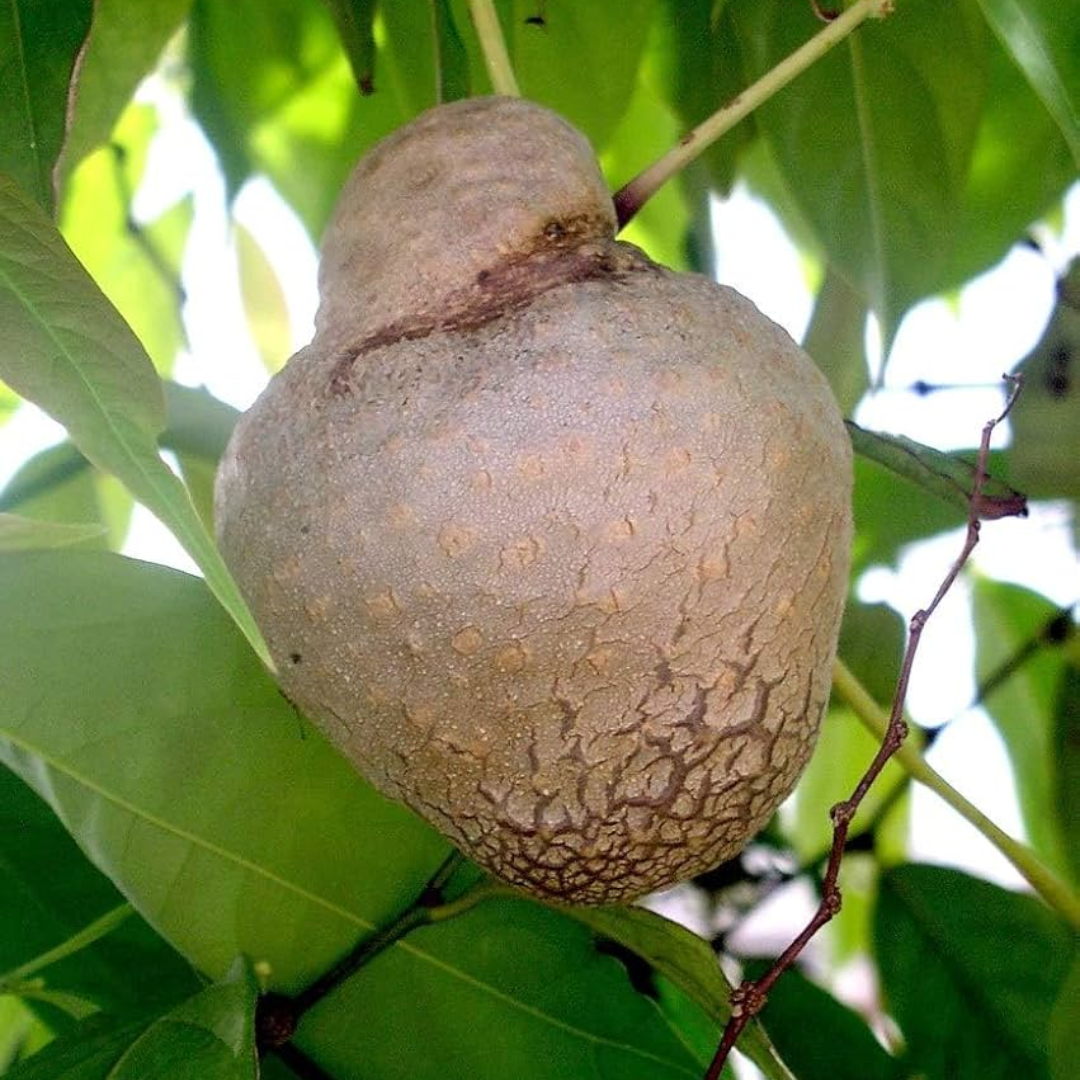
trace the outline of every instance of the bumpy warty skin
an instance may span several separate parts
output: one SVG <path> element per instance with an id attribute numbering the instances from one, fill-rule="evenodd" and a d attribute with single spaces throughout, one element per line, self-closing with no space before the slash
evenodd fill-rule
<path id="1" fill-rule="evenodd" d="M 705 870 L 736 853 L 764 825 L 808 761 L 827 694 L 849 567 L 851 474 L 849 442 L 827 385 L 804 354 L 745 298 L 700 276 L 671 273 L 615 239 L 608 197 L 585 145 L 562 121 L 536 106 L 489 98 L 431 112 L 420 123 L 464 141 L 478 125 L 486 139 L 508 112 L 519 129 L 507 152 L 483 167 L 515 175 L 514 146 L 526 141 L 556 186 L 563 170 L 576 177 L 568 199 L 506 188 L 522 205 L 490 214 L 516 224 L 463 244 L 456 276 L 439 231 L 413 236 L 408 259 L 391 252 L 392 273 L 438 248 L 422 294 L 406 286 L 407 307 L 393 309 L 394 284 L 356 253 L 379 245 L 354 233 L 378 227 L 363 182 L 350 183 L 327 244 L 335 269 L 323 269 L 324 304 L 315 341 L 292 359 L 238 426 L 218 475 L 217 506 L 221 547 L 269 642 L 286 694 L 315 719 L 377 789 L 404 801 L 495 874 L 546 898 L 575 903 L 623 902 Z M 373 308 L 365 307 L 365 276 L 375 278 Z M 408 128 L 390 150 L 408 153 Z M 355 242 L 334 234 L 344 221 Z"/>

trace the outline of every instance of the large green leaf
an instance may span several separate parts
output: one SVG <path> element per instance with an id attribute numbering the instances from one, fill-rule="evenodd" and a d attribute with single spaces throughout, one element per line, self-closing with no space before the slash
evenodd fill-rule
<path id="1" fill-rule="evenodd" d="M 490 901 L 456 920 L 414 933 L 344 986 L 326 1006 L 312 1012 L 301 1028 L 299 1044 L 331 1075 L 342 1080 L 499 1080 L 512 1076 L 524 1080 L 619 1080 L 700 1078 L 706 1064 L 694 1056 L 651 999 L 632 990 L 624 966 L 598 949 L 588 929 L 559 912 L 525 900 Z M 343 1017 L 363 1017 L 363 1024 L 351 1023 L 349 1039 L 334 1038 L 335 1025 Z"/>
<path id="2" fill-rule="evenodd" d="M 67 173 L 85 156 L 107 139 L 140 82 L 153 68 L 170 37 L 176 32 L 191 4 L 191 0 L 139 0 L 138 18 L 133 18 L 130 0 L 95 0 L 93 21 L 80 64 L 68 135 L 62 157 L 62 167 Z"/>
<path id="3" fill-rule="evenodd" d="M 254 1042 L 255 981 L 248 964 L 238 961 L 221 982 L 211 985 L 153 1019 L 123 1024 L 96 1017 L 36 1055 L 10 1074 L 12 1080 L 257 1080 L 258 1070 Z"/>
<path id="4" fill-rule="evenodd" d="M 251 231 L 238 222 L 234 228 L 234 240 L 237 259 L 240 290 L 248 331 L 263 363 L 268 372 L 273 373 L 280 369 L 289 357 L 292 339 L 288 309 L 284 290 L 279 278 L 258 240 Z"/>
<path id="5" fill-rule="evenodd" d="M 453 101 L 469 95 L 471 77 L 468 53 L 458 24 L 450 7 L 450 0 L 436 0 L 428 4 L 382 4 L 379 14 L 386 31 L 386 49 L 379 54 L 380 86 L 390 85 L 405 111 L 411 114 L 433 107 L 436 103 Z"/>
<path id="6" fill-rule="evenodd" d="M 656 0 L 625 0 L 614 13 L 608 5 L 576 3 L 572 0 L 546 0 L 541 5 L 532 0 L 497 0 L 496 4 L 511 63 L 523 96 L 552 108 L 584 132 L 597 150 L 602 151 L 628 108 L 656 7 Z M 451 5 L 456 26 L 465 28 L 463 36 L 470 56 L 473 88 L 475 93 L 492 93 L 491 85 L 470 18 L 466 0 L 455 0 Z"/>
<path id="7" fill-rule="evenodd" d="M 761 1021 L 794 1069 L 799 1080 L 898 1080 L 907 1074 L 901 1071 L 898 1063 L 880 1046 L 863 1018 L 807 979 L 797 968 L 785 973 L 770 992 L 768 1002 L 761 1016 Z M 747 966 L 748 976 L 760 978 L 770 965 L 770 961 L 752 961 Z"/>
<path id="8" fill-rule="evenodd" d="M 60 946 L 124 900 L 113 885 L 89 862 L 46 804 L 8 769 L 0 765 L 0 925 L 19 928 L 19 934 L 0 934 L 0 975 Z M 81 995 L 114 1015 L 129 1016 L 173 1004 L 198 987 L 192 970 L 137 916 L 131 916 L 104 938 L 36 972 L 47 989 Z"/>
<path id="9" fill-rule="evenodd" d="M 1052 1014 L 1049 1036 L 1050 1070 L 1051 1080 L 1073 1080 L 1077 1062 L 1080 1058 L 1080 955 L 1078 953 L 1063 984 Z"/>
<path id="10" fill-rule="evenodd" d="M 135 223 L 131 203 L 142 180 L 150 144 L 158 126 L 157 112 L 152 106 L 135 104 L 123 114 L 108 145 L 89 155 L 67 179 L 60 215 L 60 228 L 69 246 L 137 336 L 160 372 L 168 374 L 185 339 L 181 316 L 183 297 L 180 274 L 184 250 L 193 218 L 193 198 L 188 194 L 149 223 Z"/>
<path id="11" fill-rule="evenodd" d="M 63 4 L 52 0 L 9 0 L 0 6 L 0 115 L 3 119 L 3 136 L 0 140 L 0 172 L 8 172 L 33 200 L 50 212 L 55 203 L 54 170 L 63 145 L 67 120 L 69 86 L 76 69 L 78 56 L 90 28 L 94 0 L 69 0 Z"/>
<path id="12" fill-rule="evenodd" d="M 1023 378 L 1023 389 L 1009 415 L 1013 441 L 1007 453 L 1011 477 L 1033 496 L 1041 498 L 1080 498 L 1080 385 L 1076 379 L 1080 367 L 1080 258 L 1075 258 L 1058 282 L 1056 303 L 1042 336 L 1017 367 L 1017 374 Z"/>
<path id="13" fill-rule="evenodd" d="M 1066 835 L 1076 824 L 1060 817 L 1057 796 L 1060 760 L 1054 740 L 1058 688 L 1064 675 L 1065 658 L 1051 646 L 1039 649 L 987 695 L 983 703 L 1006 744 L 1013 767 L 1024 824 L 1033 847 L 1057 872 L 1069 875 L 1072 869 L 1065 853 Z M 1056 608 L 1041 595 L 1011 584 L 978 577 L 973 582 L 973 614 L 976 631 L 976 676 L 980 683 L 1031 641 L 1038 641 L 1047 622 L 1056 615 Z"/>
<path id="14" fill-rule="evenodd" d="M 803 860 L 828 853 L 833 831 L 829 810 L 835 804 L 849 797 L 875 755 L 880 744 L 848 709 L 832 708 L 824 717 L 815 753 L 793 796 L 792 823 L 787 830 L 797 853 Z M 905 778 L 904 770 L 891 761 L 862 803 L 854 820 L 852 832 L 859 833 L 879 812 Z"/>
<path id="15" fill-rule="evenodd" d="M 1073 655 L 1068 662 L 1059 683 L 1054 710 L 1053 741 L 1052 752 L 1056 767 L 1051 783 L 1057 819 L 1063 826 L 1063 841 L 1067 866 L 1073 881 L 1080 882 L 1080 830 L 1075 826 L 1080 820 L 1080 659 Z"/>
<path id="16" fill-rule="evenodd" d="M 850 415 L 870 385 L 865 340 L 868 309 L 864 298 L 837 272 L 827 268 L 823 282 L 816 299 L 811 320 L 802 345 L 825 375 L 844 416 Z"/>
<path id="17" fill-rule="evenodd" d="M 656 5 L 654 0 L 622 0 L 615 15 L 607 5 L 577 3 L 573 0 L 547 0 L 540 11 L 534 0 L 514 0 L 499 5 L 514 69 L 524 96 L 549 106 L 580 128 L 598 149 L 603 148 L 626 111 L 632 97 L 641 58 Z M 541 13 L 542 24 L 533 20 Z"/>
<path id="18" fill-rule="evenodd" d="M 264 171 L 299 215 L 315 239 L 319 238 L 349 170 L 366 148 L 411 117 L 391 88 L 383 85 L 372 96 L 360 97 L 338 34 L 325 5 L 317 0 L 195 0 L 189 25 L 189 52 L 193 78 L 191 97 L 193 110 L 217 151 L 231 197 L 251 174 Z"/>
<path id="19" fill-rule="evenodd" d="M 655 972 L 667 979 L 691 1000 L 717 1025 L 725 1024 L 730 1016 L 730 986 L 721 972 L 718 959 L 705 941 L 685 928 L 649 910 L 633 907 L 571 908 L 570 914 L 603 937 L 618 943 L 649 963 Z M 791 1074 L 769 1041 L 760 1024 L 752 1022 L 740 1037 L 739 1048 L 772 1080 L 790 1080 Z M 719 1027 L 712 1031 L 714 1048 L 719 1036 Z"/>
<path id="20" fill-rule="evenodd" d="M 120 478 L 174 533 L 205 574 L 208 584 L 267 664 L 271 662 L 256 625 L 182 485 L 159 457 L 154 439 L 165 423 L 165 408 L 160 382 L 141 345 L 85 272 L 41 210 L 32 204 L 8 178 L 0 176 L 0 321 L 7 331 L 0 352 L 0 372 L 12 387 L 66 425 L 74 443 L 96 465 Z"/>
<path id="21" fill-rule="evenodd" d="M 104 525 L 92 523 L 82 524 L 44 521 L 0 511 L 0 553 L 30 549 L 67 547 L 100 540 L 106 532 Z"/>
<path id="22" fill-rule="evenodd" d="M 11 513 L 45 522 L 69 523 L 103 523 L 104 517 L 95 484 L 95 472 L 81 453 L 70 442 L 66 441 L 41 451 L 26 460 L 0 492 L 0 512 Z"/>
<path id="23" fill-rule="evenodd" d="M 98 1014 L 88 1018 L 4 1075 L 6 1080 L 108 1080 L 109 1070 L 126 1048 L 146 1027 L 148 1020 L 119 1022 L 114 1017 Z"/>
<path id="24" fill-rule="evenodd" d="M 1001 259 L 1033 223 L 1056 208 L 1064 194 L 1076 178 L 1076 164 L 1058 126 L 995 37 L 988 35 L 988 85 L 964 188 L 957 210 L 952 243 L 938 288 L 957 288 Z"/>
<path id="25" fill-rule="evenodd" d="M 254 1019 L 257 990 L 256 981 L 249 965 L 241 960 L 235 962 L 224 979 L 176 1006 L 153 1022 L 125 1051 L 109 1071 L 107 1080 L 258 1080 L 259 1073 L 254 1038 Z"/>
<path id="26" fill-rule="evenodd" d="M 1048 1076 L 1047 1034 L 1051 1014 L 1076 947 L 1069 929 L 1034 897 L 1018 894 L 947 868 L 906 864 L 883 874 L 875 918 L 876 955 L 888 1008 L 902 1029 L 908 1047 L 904 1060 L 909 1073 L 918 1073 L 930 1080 L 1042 1080 Z"/>
<path id="27" fill-rule="evenodd" d="M 856 531 L 852 551 L 853 575 L 873 564 L 892 565 L 904 544 L 962 525 L 967 516 L 957 508 L 937 498 L 915 484 L 881 465 L 859 456 L 855 458 L 853 508 Z"/>
<path id="28" fill-rule="evenodd" d="M 679 120 L 679 137 L 701 123 L 745 88 L 745 77 L 735 34 L 724 4 L 709 0 L 665 0 L 659 7 L 643 62 L 643 80 L 672 107 Z M 738 154 L 753 137 L 753 120 L 748 118 L 705 151 L 704 157 L 714 188 L 726 195 L 734 184 Z"/>
<path id="29" fill-rule="evenodd" d="M 979 0 L 986 17 L 1057 123 L 1070 147 L 1076 164 L 1080 168 L 1080 5 L 1053 0 Z"/>
<path id="30" fill-rule="evenodd" d="M 941 500 L 950 503 L 966 517 L 974 494 L 976 466 L 967 456 L 947 454 L 903 436 L 867 431 L 851 421 L 845 423 L 855 452 L 910 480 Z M 993 519 L 1008 516 L 1022 516 L 1028 512 L 1025 496 L 997 478 L 988 470 L 980 489 L 977 508 L 980 517 Z"/>
<path id="31" fill-rule="evenodd" d="M 269 965 L 271 986 L 290 993 L 307 984 L 363 936 L 386 923 L 409 903 L 448 850 L 446 842 L 407 810 L 381 798 L 290 708 L 199 581 L 177 572 L 105 554 L 32 553 L 0 559 L 0 611 L 20 613 L 0 628 L 0 755 L 39 789 L 93 858 L 165 936 L 204 971 L 219 976 L 238 952 Z M 619 961 L 596 951 L 590 932 L 563 914 L 519 901 L 489 904 L 403 940 L 312 1013 L 302 1029 L 303 1047 L 340 1079 L 517 1076 L 547 1080 L 565 1057 L 568 1077 L 591 1061 L 604 1077 L 695 1076 L 701 1069 L 653 1003 L 634 992 Z"/>
<path id="32" fill-rule="evenodd" d="M 376 5 L 375 0 L 324 0 L 336 24 L 342 45 L 349 59 L 357 86 L 362 94 L 374 93 L 375 61 L 374 21 Z"/>
<path id="33" fill-rule="evenodd" d="M 933 0 L 908 0 L 892 19 L 868 23 L 755 113 L 756 126 L 773 150 L 794 199 L 816 231 L 830 263 L 869 299 L 891 337 L 905 309 L 920 297 L 943 288 L 943 270 L 953 239 L 986 88 L 985 34 L 976 7 L 967 0 L 942 5 Z M 810 4 L 792 6 L 782 0 L 738 0 L 727 5 L 738 29 L 748 77 L 756 80 L 820 28 Z"/>

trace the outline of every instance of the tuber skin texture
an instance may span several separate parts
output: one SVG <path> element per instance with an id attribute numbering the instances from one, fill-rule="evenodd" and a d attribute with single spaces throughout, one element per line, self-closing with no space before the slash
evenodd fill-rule
<path id="1" fill-rule="evenodd" d="M 851 486 L 850 444 L 826 382 L 793 341 L 742 296 L 701 276 L 669 272 L 615 237 L 612 201 L 586 141 L 555 114 L 528 102 L 489 97 L 439 107 L 384 141 L 363 159 L 346 188 L 324 243 L 316 337 L 276 377 L 236 429 L 217 478 L 217 523 L 222 549 L 271 646 L 284 688 L 382 793 L 405 802 L 496 875 L 545 899 L 571 903 L 625 902 L 703 871 L 741 851 L 790 791 L 810 755 L 828 692 L 848 574 Z"/>

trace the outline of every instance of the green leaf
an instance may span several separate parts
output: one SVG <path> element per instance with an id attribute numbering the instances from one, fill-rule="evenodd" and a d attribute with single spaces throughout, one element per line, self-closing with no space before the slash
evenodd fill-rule
<path id="1" fill-rule="evenodd" d="M 250 231 L 238 222 L 234 230 L 241 296 L 247 324 L 251 337 L 267 371 L 273 373 L 280 369 L 289 357 L 292 338 L 288 311 L 284 290 L 276 273 L 259 242 Z"/>
<path id="2" fill-rule="evenodd" d="M 237 960 L 223 980 L 178 1005 L 152 1023 L 125 1051 L 109 1072 L 109 1080 L 257 1080 L 259 1074 L 254 1036 L 254 1021 L 257 987 L 250 965 L 245 960 Z"/>
<path id="3" fill-rule="evenodd" d="M 0 493 L 0 512 L 9 512 L 44 522 L 105 524 L 105 516 L 95 473 L 83 455 L 68 441 L 41 451 L 25 461 Z M 108 547 L 106 539 L 99 546 Z"/>
<path id="4" fill-rule="evenodd" d="M 1032 846 L 1058 872 L 1069 874 L 1071 868 L 1065 854 L 1066 835 L 1076 824 L 1059 816 L 1057 800 L 1059 759 L 1055 737 L 1055 716 L 1058 688 L 1064 675 L 1065 661 L 1060 651 L 1047 646 L 1039 649 L 987 695 L 983 703 L 1004 740 L 1012 764 L 1024 823 Z M 980 684 L 1030 642 L 1040 642 L 1044 627 L 1058 610 L 1043 596 L 1012 584 L 975 577 L 972 590 L 973 618 L 976 630 L 976 678 Z"/>
<path id="5" fill-rule="evenodd" d="M 137 19 L 132 18 L 130 0 L 95 0 L 93 22 L 80 63 L 69 130 L 60 166 L 66 174 L 83 158 L 107 139 L 142 79 L 152 70 L 166 44 L 179 27 L 191 5 L 191 0 L 140 0 Z"/>
<path id="6" fill-rule="evenodd" d="M 1080 9 L 1077 5 L 1050 0 L 978 0 L 989 23 L 1054 118 L 1071 149 L 1076 164 L 1080 168 Z"/>
<path id="7" fill-rule="evenodd" d="M 447 845 L 411 814 L 377 797 L 333 750 L 302 723 L 213 604 L 197 578 L 101 553 L 67 554 L 62 558 L 33 553 L 0 559 L 0 609 L 21 614 L 0 627 L 0 640 L 13 646 L 3 677 L 5 758 L 33 784 L 46 787 L 53 807 L 110 878 L 121 883 L 139 910 L 205 972 L 220 975 L 239 952 L 271 961 L 279 988 L 299 988 L 350 946 L 355 937 L 380 925 L 420 888 Z"/>
<path id="8" fill-rule="evenodd" d="M 469 58 L 448 0 L 435 0 L 434 4 L 386 4 L 381 6 L 379 16 L 385 26 L 386 36 L 385 50 L 380 53 L 380 85 L 384 89 L 389 85 L 408 113 L 417 113 L 432 107 L 439 102 L 448 102 L 467 96 L 470 82 Z"/>
<path id="9" fill-rule="evenodd" d="M 513 68 L 523 96 L 540 103 L 561 114 L 584 133 L 598 151 L 602 151 L 627 110 L 637 81 L 638 71 L 656 6 L 654 0 L 624 0 L 615 12 L 605 4 L 583 4 L 568 0 L 499 0 L 496 4 Z M 491 93 L 490 84 L 468 13 L 467 0 L 453 0 L 452 9 L 456 25 L 469 28 L 465 38 L 470 58 L 474 92 Z"/>
<path id="10" fill-rule="evenodd" d="M 870 301 L 890 340 L 903 313 L 916 300 L 944 287 L 943 272 L 952 243 L 985 92 L 985 33 L 972 3 L 937 4 L 934 0 L 909 0 L 899 17 L 868 23 L 799 77 L 796 82 L 757 111 L 755 125 L 772 150 L 792 196 L 813 227 L 831 265 Z M 743 0 L 726 5 L 736 25 L 749 81 L 757 79 L 821 28 L 809 4 L 794 9 L 782 1 Z"/>
<path id="11" fill-rule="evenodd" d="M 4 117 L 4 134 L 0 142 L 0 172 L 7 172 L 40 207 L 51 212 L 55 202 L 54 169 L 64 142 L 68 107 L 69 85 L 75 76 L 78 57 L 90 28 L 93 6 L 92 0 L 70 0 L 64 4 L 48 0 L 11 0 L 0 6 L 0 116 Z"/>
<path id="12" fill-rule="evenodd" d="M 827 268 L 824 280 L 817 296 L 811 320 L 802 345 L 825 375 L 844 415 L 850 414 L 869 387 L 869 375 L 865 345 L 865 336 L 868 311 L 865 299 L 831 268 Z"/>
<path id="13" fill-rule="evenodd" d="M 827 854 L 832 840 L 832 825 L 828 810 L 835 804 L 848 798 L 875 755 L 880 744 L 848 709 L 832 707 L 823 718 L 817 746 L 810 764 L 795 789 L 791 825 L 786 828 L 798 855 L 805 860 Z M 853 823 L 852 834 L 856 835 L 866 827 L 899 785 L 905 782 L 905 774 L 897 763 L 890 762 L 863 801 Z"/>
<path id="14" fill-rule="evenodd" d="M 257 990 L 249 964 L 238 960 L 223 980 L 204 989 L 154 1019 L 118 1025 L 112 1017 L 94 1016 L 9 1074 L 13 1080 L 256 1080 L 259 1074 L 254 1043 L 254 1015 Z"/>
<path id="15" fill-rule="evenodd" d="M 717 1049 L 720 1035 L 717 1025 L 703 1010 L 675 985 L 661 975 L 656 975 L 653 980 L 655 985 L 658 1004 L 665 1017 L 679 1033 L 684 1042 L 704 1066 L 712 1060 Z M 721 1071 L 720 1080 L 737 1080 L 730 1058 Z M 790 1072 L 781 1074 L 790 1080 Z"/>
<path id="16" fill-rule="evenodd" d="M 183 487 L 159 457 L 154 438 L 164 425 L 165 412 L 160 383 L 140 344 L 70 252 L 43 213 L 24 197 L 10 180 L 0 177 L 0 320 L 6 327 L 6 339 L 0 354 L 0 372 L 19 394 L 34 401 L 67 427 L 73 441 L 94 464 L 120 478 L 138 498 L 170 528 L 206 575 L 207 582 L 269 667 L 269 655 L 247 607 Z"/>
<path id="17" fill-rule="evenodd" d="M 86 926 L 124 902 L 114 886 L 89 862 L 45 803 L 6 767 L 0 766 L 0 925 L 20 927 L 19 935 L 0 935 L 0 971 L 10 971 L 77 938 Z M 108 935 L 38 972 L 46 988 L 86 998 L 115 1014 L 127 1017 L 172 1004 L 193 991 L 197 982 L 189 967 L 139 918 L 128 918 Z"/>
<path id="18" fill-rule="evenodd" d="M 374 92 L 375 80 L 375 43 L 373 29 L 376 5 L 375 0 L 324 0 L 333 18 L 352 69 L 356 84 L 361 94 L 367 95 Z"/>
<path id="19" fill-rule="evenodd" d="M 135 223 L 131 212 L 134 195 L 142 181 L 150 144 L 158 128 L 158 114 L 152 106 L 134 105 L 123 114 L 109 144 L 88 157 L 67 179 L 60 217 L 60 228 L 73 252 L 139 338 L 160 372 L 168 374 L 185 339 L 181 316 L 183 293 L 180 277 L 183 254 L 193 217 L 193 197 L 186 195 L 149 224 Z"/>
<path id="20" fill-rule="evenodd" d="M 673 110 L 678 119 L 679 128 L 674 140 L 656 153 L 656 157 L 691 129 L 701 123 L 746 87 L 737 36 L 723 5 L 710 0 L 664 0 L 654 18 L 652 33 L 643 62 L 643 79 Z M 707 149 L 703 157 L 713 184 L 718 193 L 727 195 L 734 184 L 738 157 L 754 136 L 753 120 L 748 118 Z"/>
<path id="21" fill-rule="evenodd" d="M 801 1080 L 898 1080 L 902 1075 L 895 1060 L 880 1046 L 863 1018 L 805 977 L 797 968 L 784 973 L 771 991 L 760 1020 Z M 747 972 L 749 977 L 760 978 L 771 965 L 771 961 L 748 961 Z"/>
<path id="22" fill-rule="evenodd" d="M 580 1080 L 581 1076 L 607 1080 L 675 1080 L 699 1080 L 704 1067 L 671 1027 L 654 1000 L 633 990 L 621 962 L 597 949 L 589 929 L 557 911 L 523 899 L 489 900 L 459 918 L 416 931 L 335 992 L 335 1008 L 313 1012 L 300 1030 L 299 1045 L 330 1075 L 347 1080 L 445 1080 L 449 1077 L 477 1080 Z M 349 1037 L 342 1040 L 334 1027 L 347 1017 Z"/>
<path id="23" fill-rule="evenodd" d="M 1017 372 L 1023 379 L 1022 390 L 1010 413 L 1012 444 L 1008 452 L 1010 476 L 1034 497 L 1045 498 L 1080 497 L 1080 393 L 1077 376 L 1080 371 L 1080 258 L 1076 258 L 1058 283 L 1058 296 L 1050 319 L 1039 341 L 1017 367 Z"/>
<path id="24" fill-rule="evenodd" d="M 93 523 L 77 524 L 43 521 L 23 516 L 0 512 L 0 553 L 39 548 L 57 548 L 86 543 L 102 537 L 106 531 L 104 525 Z"/>
<path id="25" fill-rule="evenodd" d="M 957 507 L 932 496 L 915 483 L 880 465 L 858 455 L 854 463 L 854 484 L 853 507 L 856 532 L 853 547 L 853 577 L 868 566 L 876 564 L 890 565 L 894 563 L 900 550 L 905 544 L 963 525 L 967 515 Z"/>
<path id="26" fill-rule="evenodd" d="M 355 944 L 409 905 L 447 851 L 446 842 L 406 809 L 382 799 L 289 707 L 197 578 L 103 553 L 33 553 L 0 559 L 0 612 L 19 612 L 18 620 L 0 624 L 0 754 L 42 791 L 99 865 L 124 887 L 133 904 L 202 970 L 220 975 L 238 952 L 269 965 L 271 986 L 289 994 L 308 984 Z M 539 1080 L 566 1075 L 696 1077 L 699 1067 L 652 1002 L 633 991 L 619 962 L 596 951 L 590 931 L 560 912 L 517 900 L 482 904 L 467 915 L 418 932 L 383 954 L 304 1020 L 302 1046 L 337 1077 L 520 1077 Z"/>
<path id="27" fill-rule="evenodd" d="M 97 1014 L 89 1018 L 45 1047 L 5 1075 L 5 1080 L 111 1080 L 109 1073 L 112 1066 L 130 1043 L 146 1026 L 147 1020 L 122 1024 L 112 1017 Z"/>
<path id="28" fill-rule="evenodd" d="M 988 35 L 988 84 L 965 185 L 956 214 L 952 244 L 942 274 L 942 288 L 956 288 L 996 263 L 1033 223 L 1054 210 L 1076 177 L 1076 163 L 1053 118 L 993 35 Z"/>
<path id="29" fill-rule="evenodd" d="M 903 619 L 894 609 L 883 603 L 867 604 L 849 599 L 844 612 L 838 648 L 839 655 L 875 700 L 882 703 L 891 703 L 898 681 L 906 638 L 906 627 Z"/>
<path id="30" fill-rule="evenodd" d="M 1069 875 L 1074 882 L 1080 882 L 1080 831 L 1074 826 L 1080 819 L 1080 663 L 1074 657 L 1066 666 L 1058 685 L 1054 714 L 1052 755 L 1056 768 L 1050 782 L 1057 819 L 1062 825 L 1062 838 Z"/>
<path id="31" fill-rule="evenodd" d="M 47 1040 L 49 1036 L 44 1033 L 42 1024 L 19 999 L 13 996 L 0 996 L 0 1075 L 7 1076 L 9 1072 L 20 1059 L 38 1048 L 31 1044 L 42 1037 Z"/>
<path id="32" fill-rule="evenodd" d="M 724 1025 L 730 1017 L 730 986 L 721 972 L 718 959 L 706 942 L 687 929 L 649 910 L 633 907 L 570 908 L 568 913 L 598 934 L 623 946 L 642 958 L 690 999 L 717 1025 Z M 791 1074 L 759 1024 L 753 1021 L 741 1036 L 739 1047 L 770 1080 L 790 1080 Z M 720 1033 L 718 1027 L 714 1032 L 714 1049 Z"/>
<path id="33" fill-rule="evenodd" d="M 1062 987 L 1051 1016 L 1049 1036 L 1050 1074 L 1051 1080 L 1073 1080 L 1077 1062 L 1080 1058 L 1080 954 L 1075 959 Z"/>
<path id="34" fill-rule="evenodd" d="M 0 426 L 6 423 L 14 414 L 21 403 L 21 399 L 2 381 L 0 381 Z"/>
<path id="35" fill-rule="evenodd" d="M 189 24 L 189 55 L 193 81 L 191 99 L 193 111 L 215 147 L 225 176 L 230 199 L 251 174 L 264 171 L 305 223 L 313 238 L 319 238 L 351 167 L 367 147 L 408 120 L 412 113 L 388 86 L 365 98 L 359 95 L 337 31 L 321 0 L 195 0 Z"/>
<path id="36" fill-rule="evenodd" d="M 1038 1080 L 1048 1076 L 1047 1032 L 1050 1016 L 1076 947 L 1070 931 L 1033 897 L 1017 894 L 948 868 L 906 864 L 882 875 L 875 919 L 876 955 L 888 1007 L 903 1031 L 907 1048 L 904 1063 L 909 1073 L 920 1072 L 929 1080 Z"/>
<path id="37" fill-rule="evenodd" d="M 966 457 L 947 454 L 903 436 L 867 431 L 850 420 L 845 422 L 855 452 L 910 480 L 967 515 L 973 492 L 976 467 Z M 989 474 L 983 484 L 977 506 L 981 518 L 994 519 L 1006 516 L 1024 516 L 1028 510 L 1024 495 Z"/>

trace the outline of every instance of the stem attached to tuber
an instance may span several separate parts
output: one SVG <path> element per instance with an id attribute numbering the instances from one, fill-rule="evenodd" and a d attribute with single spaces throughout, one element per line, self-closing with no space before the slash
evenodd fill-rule
<path id="1" fill-rule="evenodd" d="M 492 0 L 469 0 L 469 9 L 485 64 L 495 92 L 501 95 L 519 97 L 520 93 L 510 60 L 501 26 Z"/>
<path id="2" fill-rule="evenodd" d="M 893 11 L 893 0 L 859 0 L 853 6 L 830 22 L 817 34 L 738 96 L 684 136 L 676 146 L 621 188 L 614 198 L 620 228 L 626 225 L 663 184 L 684 168 L 755 109 L 774 95 L 868 19 L 885 17 Z"/>
<path id="3" fill-rule="evenodd" d="M 762 978 L 742 982 L 732 993 L 732 1014 L 722 1034 L 720 1044 L 706 1074 L 706 1080 L 717 1080 L 730 1053 L 744 1028 L 765 1006 L 769 992 L 780 977 L 793 964 L 814 935 L 840 911 L 842 898 L 838 883 L 839 873 L 851 823 L 863 799 L 889 760 L 902 751 L 908 728 L 903 715 L 914 660 L 925 625 L 958 577 L 979 540 L 981 494 L 987 479 L 987 463 L 992 433 L 1009 412 L 1019 391 L 1019 380 L 1005 376 L 1013 387 L 1002 415 L 987 422 L 983 429 L 969 506 L 966 537 L 963 546 L 927 607 L 916 612 L 910 623 L 908 640 L 890 714 L 884 728 L 880 747 L 849 798 L 832 807 L 833 839 L 822 884 L 820 905 L 808 923 Z M 1055 894 L 1055 908 L 1068 898 L 1067 889 L 1063 895 Z M 983 817 L 980 830 L 991 824 Z M 853 676 L 847 683 L 847 690 L 852 690 Z M 910 767 L 907 754 L 901 760 Z"/>

